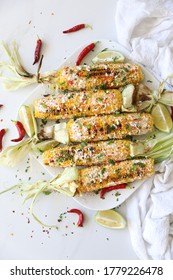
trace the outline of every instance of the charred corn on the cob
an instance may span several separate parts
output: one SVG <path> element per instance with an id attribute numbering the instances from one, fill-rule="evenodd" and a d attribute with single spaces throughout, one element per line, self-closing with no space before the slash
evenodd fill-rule
<path id="1" fill-rule="evenodd" d="M 123 183 L 128 183 L 148 177 L 154 175 L 154 160 L 150 159 L 138 159 L 134 160 L 129 160 L 116 163 L 113 165 L 109 165 L 95 166 L 89 167 L 79 170 L 79 185 L 77 189 L 78 192 L 81 193 L 99 190 L 99 189 Z"/>
<path id="2" fill-rule="evenodd" d="M 92 141 L 96 141 L 112 139 L 121 139 L 129 135 L 141 135 L 146 133 L 152 130 L 153 126 L 153 122 L 151 114 L 145 113 L 133 113 L 129 114 L 121 114 L 117 116 L 113 115 L 96 116 L 83 118 L 80 118 L 76 120 L 70 120 L 67 124 L 67 129 L 69 134 L 69 138 L 71 142 Z"/>
<path id="3" fill-rule="evenodd" d="M 112 162 L 121 161 L 127 159 L 130 155 L 130 141 L 126 140 L 112 140 L 108 141 L 103 141 L 91 143 L 87 143 L 83 142 L 81 144 L 69 146 L 59 147 L 43 152 L 43 160 L 44 164 L 52 166 L 58 166 L 62 167 L 73 166 L 87 166 Z"/>
<path id="4" fill-rule="evenodd" d="M 143 80 L 143 74 L 140 66 L 136 64 L 125 63 L 125 64 L 111 63 L 113 64 L 103 64 L 88 66 L 85 65 L 81 66 L 66 67 L 59 70 L 56 83 L 57 83 L 60 90 L 71 91 L 75 91 L 97 89 L 107 89 L 112 88 L 112 89 L 121 87 L 131 83 L 132 84 L 137 84 Z"/>
<path id="5" fill-rule="evenodd" d="M 122 105 L 122 94 L 117 90 L 111 89 L 113 90 L 108 90 L 102 91 L 104 90 L 92 91 L 86 91 L 75 93 L 70 92 L 66 94 L 51 95 L 47 97 L 39 99 L 34 102 L 35 112 L 35 117 L 43 119 L 56 119 L 54 120 L 70 118 L 75 117 L 87 116 L 106 114 L 109 114 L 120 110 Z"/>

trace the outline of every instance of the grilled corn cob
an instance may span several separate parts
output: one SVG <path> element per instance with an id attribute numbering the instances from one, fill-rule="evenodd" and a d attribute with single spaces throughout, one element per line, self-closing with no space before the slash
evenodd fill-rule
<path id="1" fill-rule="evenodd" d="M 109 165 L 95 166 L 89 167 L 79 170 L 79 185 L 77 189 L 78 192 L 81 193 L 100 190 L 99 189 L 123 183 L 128 183 L 148 177 L 154 174 L 154 159 L 137 159 L 135 160 L 128 160 L 116 163 L 113 165 Z"/>
<path id="2" fill-rule="evenodd" d="M 117 90 L 111 89 L 113 90 L 109 90 L 103 91 L 104 90 L 92 91 L 86 91 L 75 93 L 70 92 L 66 94 L 51 95 L 47 97 L 39 99 L 34 102 L 35 112 L 35 117 L 43 119 L 50 119 L 54 120 L 70 118 L 74 117 L 89 116 L 95 115 L 108 114 L 121 110 L 122 102 L 122 94 Z"/>
<path id="3" fill-rule="evenodd" d="M 81 144 L 69 146 L 59 147 L 43 152 L 43 160 L 44 164 L 52 166 L 58 166 L 62 167 L 73 166 L 77 166 L 81 165 L 81 166 L 101 164 L 112 162 L 126 160 L 130 155 L 130 141 L 126 140 L 112 140 L 108 141 L 103 141 L 91 143 L 87 143 L 83 142 Z"/>
<path id="4" fill-rule="evenodd" d="M 96 141 L 112 139 L 121 139 L 129 135 L 141 135 L 146 133 L 152 130 L 153 126 L 153 122 L 151 114 L 144 113 L 138 114 L 140 113 L 132 113 L 130 114 L 122 114 L 117 116 L 113 115 L 95 116 L 94 117 L 80 118 L 76 120 L 71 120 L 67 123 L 67 127 L 69 138 L 71 142 L 92 141 Z"/>
<path id="5" fill-rule="evenodd" d="M 140 83 L 143 79 L 143 74 L 140 66 L 136 64 L 132 64 L 128 63 L 122 64 L 114 63 L 116 64 L 103 64 L 88 66 L 85 65 L 81 66 L 76 66 L 63 68 L 59 70 L 55 84 L 57 84 L 60 90 L 67 91 L 75 91 L 97 89 L 113 89 L 121 87 L 131 83 L 132 84 L 136 84 Z"/>

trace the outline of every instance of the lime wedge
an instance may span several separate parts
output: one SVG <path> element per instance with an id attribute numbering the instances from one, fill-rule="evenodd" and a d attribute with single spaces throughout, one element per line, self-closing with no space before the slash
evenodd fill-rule
<path id="1" fill-rule="evenodd" d="M 34 145 L 33 145 L 32 149 L 37 152 L 43 152 L 47 150 L 51 149 L 59 145 L 59 143 L 55 140 L 47 140 L 40 142 Z"/>
<path id="2" fill-rule="evenodd" d="M 153 119 L 154 124 L 157 129 L 164 132 L 169 133 L 172 127 L 172 121 L 171 116 L 166 106 L 160 103 L 157 103 L 153 108 L 151 112 Z"/>
<path id="3" fill-rule="evenodd" d="M 113 210 L 106 210 L 102 211 L 98 211 L 95 216 L 95 222 L 104 227 L 105 227 L 113 229 L 120 229 L 125 228 L 126 224 L 126 222 L 124 218 L 117 212 Z"/>
<path id="4" fill-rule="evenodd" d="M 120 63 L 124 62 L 124 58 L 125 59 L 122 53 L 115 51 L 111 51 L 107 50 L 109 51 L 103 51 L 98 54 L 92 59 L 92 63 L 99 63 L 97 64 L 102 63 Z"/>
<path id="5" fill-rule="evenodd" d="M 28 106 L 24 105 L 22 105 L 19 110 L 19 116 L 22 123 L 28 136 L 31 138 L 32 137 L 36 134 L 37 134 L 37 126 L 32 109 Z"/>

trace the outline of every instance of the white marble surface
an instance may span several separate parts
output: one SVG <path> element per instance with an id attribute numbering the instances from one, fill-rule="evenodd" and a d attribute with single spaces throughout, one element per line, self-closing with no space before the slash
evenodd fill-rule
<path id="1" fill-rule="evenodd" d="M 35 207 L 35 211 L 39 217 L 47 223 L 53 224 L 57 221 L 57 217 L 69 208 L 79 208 L 85 213 L 85 222 L 83 228 L 77 228 L 74 224 L 77 217 L 71 214 L 65 215 L 63 220 L 59 225 L 58 231 L 53 229 L 48 232 L 35 222 L 28 212 L 29 202 L 22 206 L 22 197 L 16 194 L 8 193 L 0 197 L 0 259 L 137 259 L 131 245 L 128 228 L 121 230 L 112 230 L 100 227 L 95 223 L 94 219 L 95 211 L 88 210 L 79 205 L 72 199 L 59 194 L 54 194 L 48 197 L 42 196 L 38 201 Z M 28 1 L 14 0 L 0 0 L 0 39 L 9 43 L 15 40 L 19 44 L 22 60 L 27 69 L 32 72 L 36 71 L 36 66 L 32 66 L 35 43 L 38 35 L 43 39 L 44 43 L 43 52 L 45 56 L 42 71 L 54 69 L 67 57 L 81 45 L 102 39 L 108 39 L 116 41 L 114 18 L 114 12 L 115 0 L 103 1 L 105 0 L 89 0 L 85 1 L 75 0 L 32 0 Z M 4 119 L 0 123 L 0 129 L 5 127 L 9 129 L 4 142 L 4 146 L 8 146 L 11 140 L 17 133 L 10 120 L 15 118 L 20 105 L 31 93 L 35 86 L 30 87 L 14 92 L 6 92 L 0 87 L 0 103 L 5 105 L 0 111 L 0 119 Z M 19 167 L 11 169 L 0 167 L 0 190 L 4 189 L 13 185 L 21 180 L 27 183 L 29 176 L 33 182 L 40 179 L 48 179 L 49 175 L 33 160 L 27 174 L 25 170 L 28 164 L 26 159 Z M 93 30 L 87 29 L 72 34 L 66 35 L 62 34 L 62 30 L 82 22 L 93 25 Z M 122 205 L 119 210 L 126 217 L 126 208 Z M 0 50 L 0 61 L 2 58 L 2 50 Z"/>

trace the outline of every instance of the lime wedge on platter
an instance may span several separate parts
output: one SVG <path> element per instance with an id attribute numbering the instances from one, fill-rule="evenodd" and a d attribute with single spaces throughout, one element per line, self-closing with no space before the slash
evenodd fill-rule
<path id="1" fill-rule="evenodd" d="M 122 215 L 121 215 L 117 212 L 114 210 L 105 210 L 101 211 L 98 211 L 95 216 L 95 219 L 96 223 L 104 227 L 106 227 L 112 229 L 121 229 L 125 228 L 126 224 L 126 222 Z"/>
<path id="2" fill-rule="evenodd" d="M 96 64 L 103 63 L 120 63 L 124 62 L 125 59 L 123 54 L 117 51 L 105 50 L 107 51 L 103 51 L 99 53 L 92 59 L 92 63 Z"/>
<path id="3" fill-rule="evenodd" d="M 157 129 L 163 132 L 169 133 L 172 127 L 172 121 L 171 116 L 166 106 L 160 103 L 157 103 L 153 108 L 151 112 L 153 119 L 154 124 Z"/>

